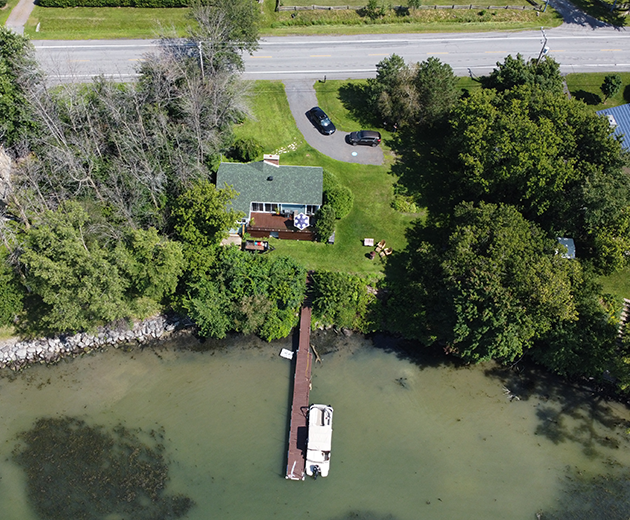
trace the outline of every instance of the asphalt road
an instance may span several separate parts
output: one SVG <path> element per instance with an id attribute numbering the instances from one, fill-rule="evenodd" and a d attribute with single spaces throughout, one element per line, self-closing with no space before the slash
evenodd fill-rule
<path id="1" fill-rule="evenodd" d="M 512 33 L 430 34 L 285 37 L 263 38 L 259 50 L 251 56 L 245 56 L 245 79 L 321 79 L 325 76 L 329 79 L 364 78 L 374 76 L 376 63 L 395 52 L 411 62 L 422 61 L 432 55 L 451 65 L 457 75 L 484 74 L 493 69 L 497 61 L 502 61 L 506 55 L 520 53 L 526 58 L 537 57 L 542 49 L 542 36 L 540 30 Z M 158 51 L 157 43 L 145 40 L 118 40 L 114 41 L 34 41 L 38 60 L 53 82 L 85 81 L 97 73 L 125 80 L 135 76 L 135 68 L 145 53 Z M 550 55 L 560 63 L 562 72 L 630 71 L 630 31 L 588 25 L 567 24 L 545 31 Z"/>

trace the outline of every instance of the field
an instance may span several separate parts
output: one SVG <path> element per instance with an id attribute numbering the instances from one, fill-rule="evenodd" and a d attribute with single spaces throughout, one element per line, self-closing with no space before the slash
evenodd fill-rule
<path id="1" fill-rule="evenodd" d="M 400 14 L 387 9 L 385 16 L 373 20 L 360 14 L 356 10 L 330 11 L 275 12 L 275 0 L 265 0 L 262 10 L 261 34 L 268 35 L 358 34 L 428 32 L 469 32 L 537 29 L 542 25 L 549 27 L 560 25 L 561 19 L 552 9 L 540 14 L 530 10 L 525 11 L 500 9 L 491 11 L 486 9 L 478 10 L 460 9 L 418 10 Z M 36 6 L 25 28 L 25 34 L 34 39 L 105 39 L 128 38 L 153 38 L 159 33 L 184 35 L 189 22 L 187 9 L 103 8 L 45 8 Z M 530 5 L 521 0 L 480 0 L 481 5 L 513 5 Z M 470 5 L 462 0 L 455 1 L 437 0 L 438 4 Z M 351 0 L 359 5 L 366 4 L 368 0 Z M 35 31 L 39 22 L 40 32 Z M 286 0 L 287 5 L 294 0 Z M 18 0 L 10 0 L 12 4 Z"/>
<path id="2" fill-rule="evenodd" d="M 369 237 L 379 241 L 384 239 L 390 247 L 398 251 L 406 246 L 405 230 L 409 222 L 420 215 L 398 213 L 391 208 L 395 178 L 389 172 L 388 166 L 369 166 L 344 163 L 329 158 L 310 147 L 305 141 L 295 125 L 281 82 L 259 81 L 253 85 L 251 103 L 255 117 L 236 127 L 235 132 L 238 137 L 255 137 L 263 146 L 265 153 L 281 153 L 281 163 L 322 167 L 333 174 L 353 191 L 355 199 L 353 210 L 346 218 L 338 221 L 335 245 L 320 243 L 270 239 L 276 249 L 273 254 L 287 254 L 311 269 L 326 269 L 365 274 L 382 272 L 385 263 L 379 259 L 369 260 L 366 256 L 371 249 L 362 245 L 363 238 Z M 358 128 L 359 122 L 353 121 L 347 113 L 342 115 L 344 108 L 338 105 L 335 112 L 342 127 L 348 125 Z M 345 82 L 327 82 L 329 89 L 327 97 L 332 99 L 332 89 L 337 90 Z M 329 102 L 319 96 L 319 103 L 327 111 Z M 392 162 L 390 156 L 386 162 Z"/>

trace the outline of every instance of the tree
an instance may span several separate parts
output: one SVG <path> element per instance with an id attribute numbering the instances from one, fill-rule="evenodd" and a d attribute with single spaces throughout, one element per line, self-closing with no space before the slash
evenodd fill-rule
<path id="1" fill-rule="evenodd" d="M 155 228 L 145 230 L 129 229 L 126 233 L 124 239 L 115 246 L 113 253 L 113 258 L 121 273 L 129 280 L 130 285 L 126 295 L 130 298 L 148 298 L 158 303 L 174 293 L 183 270 L 184 262 L 181 244 L 160 236 Z"/>
<path id="2" fill-rule="evenodd" d="M 333 208 L 337 219 L 341 219 L 348 215 L 352 209 L 354 200 L 353 192 L 346 186 L 338 184 L 324 191 L 324 203 Z"/>
<path id="3" fill-rule="evenodd" d="M 392 124 L 398 122 L 399 118 L 404 116 L 404 109 L 398 106 L 403 104 L 397 100 L 399 96 L 397 92 L 403 89 L 404 77 L 410 77 L 410 71 L 403 58 L 393 53 L 392 55 L 380 61 L 376 66 L 376 77 L 368 79 L 369 102 L 373 110 L 386 120 Z"/>
<path id="4" fill-rule="evenodd" d="M 441 150 L 436 151 L 442 166 L 449 170 L 449 176 L 425 177 L 424 191 L 434 194 L 429 200 L 432 211 L 447 213 L 462 200 L 482 201 L 514 205 L 528 218 L 560 236 L 571 236 L 579 242 L 582 250 L 598 258 L 603 252 L 596 246 L 603 233 L 620 233 L 613 236 L 625 241 L 625 227 L 618 224 L 630 205 L 630 181 L 622 170 L 625 160 L 621 146 L 606 121 L 590 111 L 584 104 L 568 99 L 563 95 L 525 85 L 500 93 L 486 88 L 460 101 L 452 111 L 450 136 Z"/>
<path id="5" fill-rule="evenodd" d="M 405 283 L 401 300 L 407 309 L 405 316 L 409 326 L 407 331 L 428 344 L 439 344 L 470 363 L 493 359 L 512 361 L 519 357 L 558 323 L 571 322 L 577 318 L 573 293 L 573 283 L 581 277 L 579 264 L 555 254 L 556 240 L 547 236 L 538 226 L 525 220 L 515 208 L 505 205 L 463 203 L 456 207 L 450 219 L 415 225 L 408 249 L 407 277 Z"/>
<path id="6" fill-rule="evenodd" d="M 38 331 L 73 332 L 92 329 L 97 325 L 129 316 L 130 308 L 125 293 L 130 283 L 109 260 L 107 251 L 91 238 L 87 229 L 88 215 L 77 202 L 65 203 L 57 212 L 48 212 L 43 215 L 42 224 L 31 228 L 24 238 L 23 251 L 18 259 L 24 268 L 26 285 L 36 299 L 31 305 L 27 314 L 31 320 L 30 327 Z"/>
<path id="7" fill-rule="evenodd" d="M 328 205 L 323 205 L 319 210 L 315 216 L 316 219 L 315 224 L 318 240 L 321 242 L 327 242 L 330 237 L 332 236 L 335 231 L 335 226 L 336 214 L 334 208 Z"/>
<path id="8" fill-rule="evenodd" d="M 514 59 L 510 54 L 506 57 L 503 63 L 497 62 L 497 68 L 494 69 L 489 76 L 482 77 L 481 82 L 484 88 L 492 88 L 501 92 L 523 85 L 535 85 L 546 91 L 558 93 L 562 93 L 563 89 L 563 81 L 560 74 L 559 65 L 553 58 L 547 57 L 541 61 L 532 59 L 526 63 L 522 55 L 518 54 Z"/>
<path id="9" fill-rule="evenodd" d="M 623 83 L 621 76 L 618 74 L 610 74 L 605 76 L 604 80 L 600 88 L 605 97 L 605 102 L 611 97 L 617 94 L 620 90 Z"/>
<path id="10" fill-rule="evenodd" d="M 190 31 L 189 39 L 200 52 L 205 74 L 226 71 L 241 71 L 244 67 L 242 56 L 243 52 L 253 53 L 258 47 L 259 25 L 261 14 L 258 5 L 250 0 L 193 0 L 190 5 L 191 18 L 196 22 L 196 27 Z"/>
<path id="11" fill-rule="evenodd" d="M 18 155 L 24 155 L 24 147 L 31 133 L 35 131 L 36 126 L 34 123 L 28 99 L 28 92 L 39 82 L 40 77 L 32 46 L 27 38 L 15 33 L 9 29 L 0 26 L 0 143 L 4 143 Z"/>
<path id="12" fill-rule="evenodd" d="M 219 250 L 212 266 L 188 285 L 184 294 L 178 299 L 178 306 L 198 325 L 200 335 L 222 338 L 231 330 L 248 334 L 257 334 L 269 341 L 287 336 L 292 327 L 296 325 L 299 308 L 303 300 L 306 286 L 306 274 L 304 268 L 291 259 L 284 257 L 271 257 L 263 255 L 255 255 L 230 247 Z"/>
<path id="13" fill-rule="evenodd" d="M 422 0 L 408 0 L 407 4 L 410 9 L 418 9 L 422 4 Z"/>
<path id="14" fill-rule="evenodd" d="M 4 246 L 0 246 L 0 327 L 9 326 L 13 325 L 23 308 L 24 289 L 19 280 L 14 270 L 8 261 L 8 251 Z"/>
<path id="15" fill-rule="evenodd" d="M 415 76 L 414 83 L 418 96 L 418 118 L 421 123 L 427 125 L 432 125 L 444 118 L 449 112 L 459 97 L 458 79 L 454 74 L 450 65 L 441 62 L 438 58 L 431 57 L 418 65 Z"/>
<path id="16" fill-rule="evenodd" d="M 229 229 L 235 226 L 237 222 L 245 215 L 241 212 L 236 212 L 230 207 L 232 200 L 237 194 L 229 185 L 222 189 L 218 189 L 211 183 L 207 181 L 199 181 L 177 199 L 172 210 L 172 216 L 174 223 L 174 228 L 179 238 L 183 241 L 194 246 L 205 247 L 218 245 L 223 238 L 227 237 Z"/>

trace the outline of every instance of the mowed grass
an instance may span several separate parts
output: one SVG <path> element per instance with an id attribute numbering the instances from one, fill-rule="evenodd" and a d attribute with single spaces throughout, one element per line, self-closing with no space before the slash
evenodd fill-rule
<path id="1" fill-rule="evenodd" d="M 20 0 L 9 0 L 4 8 L 0 9 L 0 25 L 4 26 L 8 17 L 9 16 L 12 9 L 16 6 L 19 1 Z"/>
<path id="2" fill-rule="evenodd" d="M 620 298 L 626 298 L 630 299 L 630 266 L 623 269 L 608 276 L 603 276 L 599 279 L 603 286 L 604 292 L 612 294 Z"/>
<path id="3" fill-rule="evenodd" d="M 567 85 L 572 96 L 585 102 L 596 110 L 618 106 L 630 102 L 630 73 L 626 72 L 624 73 L 617 73 L 621 76 L 623 84 L 619 92 L 604 103 L 604 96 L 600 88 L 604 80 L 605 76 L 612 73 L 579 73 L 567 74 L 566 79 Z"/>
<path id="4" fill-rule="evenodd" d="M 427 32 L 468 32 L 533 29 L 541 26 L 552 27 L 561 24 L 561 18 L 551 9 L 537 15 L 532 11 L 506 10 L 469 10 L 465 9 L 417 10 L 406 16 L 399 16 L 390 10 L 384 19 L 371 20 L 358 14 L 356 10 L 332 11 L 275 12 L 275 0 L 265 0 L 262 6 L 263 17 L 260 29 L 262 35 L 364 34 Z M 114 8 L 45 8 L 36 6 L 25 28 L 25 34 L 34 39 L 82 39 L 155 38 L 158 33 L 183 36 L 191 22 L 188 18 L 189 9 Z M 482 0 L 482 6 L 486 2 L 501 5 L 506 2 L 519 4 L 524 0 Z M 452 5 L 452 0 L 437 0 Z M 8 11 L 1 11 L 1 16 L 8 15 Z M 16 4 L 18 0 L 10 0 L 10 4 Z M 40 32 L 35 31 L 39 22 Z"/>
<path id="5" fill-rule="evenodd" d="M 36 6 L 25 27 L 25 34 L 34 39 L 128 39 L 155 38 L 158 33 L 180 36 L 184 36 L 186 28 L 192 23 L 188 18 L 189 9 L 99 8 L 45 8 Z M 40 31 L 36 32 L 37 23 L 40 23 Z"/>
<path id="6" fill-rule="evenodd" d="M 256 119 L 250 119 L 235 128 L 236 137 L 256 137 L 263 146 L 265 151 L 281 151 L 281 164 L 291 164 L 309 166 L 321 166 L 336 176 L 340 182 L 352 189 L 355 199 L 353 209 L 347 217 L 337 222 L 335 245 L 313 242 L 270 239 L 276 250 L 271 254 L 284 254 L 292 257 L 310 269 L 323 269 L 363 274 L 382 273 L 385 263 L 379 258 L 370 261 L 366 256 L 372 249 L 363 246 L 363 238 L 370 237 L 377 241 L 384 240 L 395 250 L 402 250 L 406 245 L 405 230 L 416 215 L 405 215 L 394 211 L 391 207 L 395 178 L 390 174 L 387 166 L 369 166 L 346 163 L 334 160 L 311 148 L 304 140 L 296 125 L 288 106 L 282 82 L 257 81 L 252 88 L 251 106 Z"/>

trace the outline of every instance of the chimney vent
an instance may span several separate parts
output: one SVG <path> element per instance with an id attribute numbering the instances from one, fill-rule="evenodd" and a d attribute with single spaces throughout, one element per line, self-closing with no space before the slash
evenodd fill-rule
<path id="1" fill-rule="evenodd" d="M 268 176 L 267 179 L 269 181 L 273 181 L 273 176 Z"/>
<path id="2" fill-rule="evenodd" d="M 263 159 L 265 163 L 273 165 L 278 167 L 279 165 L 279 155 L 277 154 L 264 154 Z"/>

